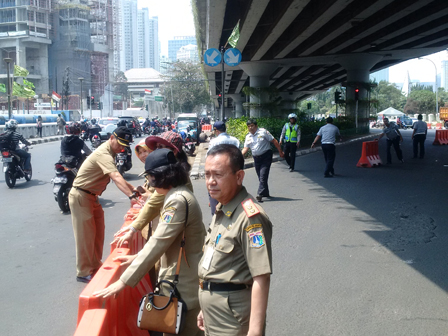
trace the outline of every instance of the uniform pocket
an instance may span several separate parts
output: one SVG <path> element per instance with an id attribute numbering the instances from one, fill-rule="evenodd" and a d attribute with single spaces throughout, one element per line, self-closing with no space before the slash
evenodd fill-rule
<path id="1" fill-rule="evenodd" d="M 211 263 L 211 267 L 214 269 L 218 268 L 221 270 L 225 270 L 229 269 L 232 265 L 233 261 L 233 256 L 231 252 L 233 251 L 234 247 L 233 243 L 222 238 L 220 242 L 214 248 L 214 252 Z"/>
<path id="2" fill-rule="evenodd" d="M 250 318 L 251 296 L 251 289 L 243 289 L 245 290 L 233 291 L 229 292 L 228 301 L 229 308 L 233 315 L 240 325 L 248 325 Z"/>

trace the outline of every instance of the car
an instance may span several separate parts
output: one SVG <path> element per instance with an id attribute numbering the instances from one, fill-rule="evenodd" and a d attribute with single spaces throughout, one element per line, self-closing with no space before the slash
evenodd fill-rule
<path id="1" fill-rule="evenodd" d="M 137 137 L 141 137 L 143 133 L 143 131 L 140 124 L 138 119 L 136 117 L 128 116 L 120 116 L 119 118 L 118 116 L 119 122 L 119 123 L 123 121 L 125 122 L 127 127 L 131 129 L 133 136 Z"/>
<path id="2" fill-rule="evenodd" d="M 119 120 L 119 118 L 115 118 L 109 117 L 111 118 L 100 118 L 98 121 L 98 125 L 101 127 L 102 131 L 112 133 L 112 131 L 118 126 L 116 126 Z"/>

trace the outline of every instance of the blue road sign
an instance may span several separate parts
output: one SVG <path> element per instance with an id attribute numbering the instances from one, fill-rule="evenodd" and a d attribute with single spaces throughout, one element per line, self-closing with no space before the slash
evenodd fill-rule
<path id="1" fill-rule="evenodd" d="M 222 58 L 221 53 L 218 49 L 214 48 L 209 48 L 204 54 L 204 61 L 207 65 L 212 67 L 216 66 L 221 63 Z"/>
<path id="2" fill-rule="evenodd" d="M 227 65 L 232 66 L 236 66 L 241 62 L 242 56 L 241 52 L 238 49 L 234 48 L 230 48 L 232 49 L 228 49 L 224 54 L 224 61 Z"/>

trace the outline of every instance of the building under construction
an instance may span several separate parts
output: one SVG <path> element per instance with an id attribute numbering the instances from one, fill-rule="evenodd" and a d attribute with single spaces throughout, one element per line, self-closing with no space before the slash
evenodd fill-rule
<path id="1" fill-rule="evenodd" d="M 102 101 L 108 84 L 113 80 L 114 71 L 114 49 L 119 47 L 118 43 L 113 42 L 118 40 L 117 36 L 119 29 L 116 18 L 119 18 L 119 0 L 54 0 L 53 4 L 52 27 L 52 44 L 49 48 L 49 66 L 50 88 L 63 96 L 68 95 L 79 95 L 81 91 L 81 81 L 83 93 L 82 97 L 86 102 L 86 97 L 90 95 L 95 97 L 95 103 Z M 74 108 L 73 101 L 70 105 Z"/>

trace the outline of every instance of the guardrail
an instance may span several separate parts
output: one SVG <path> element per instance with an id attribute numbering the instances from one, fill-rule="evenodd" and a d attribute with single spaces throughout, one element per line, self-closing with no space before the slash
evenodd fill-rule
<path id="1" fill-rule="evenodd" d="M 357 167 L 365 167 L 370 168 L 376 166 L 378 166 L 382 164 L 382 162 L 380 158 L 379 153 L 378 141 L 365 141 L 367 142 L 363 142 L 362 151 L 361 157 L 357 164 Z"/>
<path id="2" fill-rule="evenodd" d="M 37 138 L 38 138 L 37 133 L 37 128 L 35 124 L 19 124 L 17 130 L 17 132 L 23 135 L 26 139 Z M 54 121 L 54 123 L 44 123 L 43 126 L 42 131 L 42 135 L 43 137 L 56 135 L 57 133 L 58 127 L 57 129 L 57 125 Z M 5 126 L 3 125 L 1 126 L 0 127 L 0 133 L 3 133 L 5 130 Z"/>
<path id="3" fill-rule="evenodd" d="M 152 290 L 150 283 L 150 279 L 148 274 L 142 279 L 136 287 L 132 288 L 128 286 L 115 298 L 111 297 L 106 299 L 95 297 L 93 293 L 105 288 L 119 279 L 124 270 L 120 263 L 112 261 L 115 257 L 135 254 L 143 248 L 145 241 L 140 233 L 133 235 L 133 240 L 129 243 L 129 248 L 118 248 L 112 244 L 111 249 L 111 253 L 102 266 L 95 275 L 91 281 L 82 292 L 79 298 L 78 315 L 78 325 L 74 336 L 121 336 L 148 335 L 147 330 L 142 330 L 137 327 L 137 322 L 138 308 L 140 300 L 143 296 Z M 136 208 L 130 208 L 125 217 L 125 221 L 122 227 L 128 226 L 132 221 L 133 217 L 141 210 Z"/>
<path id="4" fill-rule="evenodd" d="M 448 130 L 444 130 L 438 129 L 436 131 L 435 139 L 433 143 L 433 145 L 448 145 Z"/>

